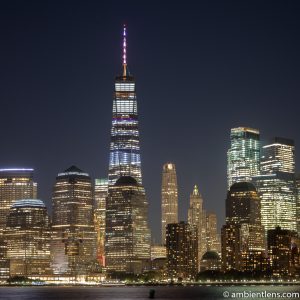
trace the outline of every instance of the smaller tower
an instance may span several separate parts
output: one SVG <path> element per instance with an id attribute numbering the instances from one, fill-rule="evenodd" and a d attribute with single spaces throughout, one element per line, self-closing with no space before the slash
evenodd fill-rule
<path id="1" fill-rule="evenodd" d="M 166 228 L 167 224 L 174 223 L 178 223 L 178 197 L 177 178 L 175 164 L 171 163 L 167 163 L 163 165 L 162 179 L 161 196 L 162 225 L 162 244 L 166 245 Z"/>

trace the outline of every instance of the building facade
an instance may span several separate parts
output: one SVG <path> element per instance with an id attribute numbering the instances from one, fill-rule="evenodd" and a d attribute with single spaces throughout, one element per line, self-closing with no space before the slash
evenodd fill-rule
<path id="1" fill-rule="evenodd" d="M 228 190 L 230 189 L 231 185 L 237 182 L 244 182 L 251 181 L 253 176 L 259 175 L 260 149 L 260 134 L 258 130 L 246 127 L 239 127 L 231 129 L 231 134 L 230 136 L 231 144 L 230 148 L 227 153 L 227 159 L 228 163 L 227 170 Z"/>
<path id="2" fill-rule="evenodd" d="M 148 207 L 143 186 L 138 183 L 133 177 L 127 176 L 119 178 L 115 184 L 109 188 L 108 197 L 106 208 L 106 239 L 105 243 L 106 263 L 106 268 L 108 273 L 122 273 L 139 274 L 150 267 L 150 232 L 147 221 Z"/>
<path id="3" fill-rule="evenodd" d="M 105 226 L 106 208 L 106 204 L 108 193 L 108 179 L 95 179 L 94 196 L 94 224 L 97 237 L 97 260 L 101 266 L 105 266 Z"/>
<path id="4" fill-rule="evenodd" d="M 169 280 L 188 279 L 194 279 L 197 274 L 198 270 L 198 244 L 197 229 L 185 222 L 181 222 L 177 223 L 167 224 L 166 246 L 167 250 L 167 262 L 168 278 Z"/>
<path id="5" fill-rule="evenodd" d="M 25 199 L 35 199 L 37 196 L 37 183 L 33 181 L 33 177 L 34 169 L 0 169 L 0 234 L 3 229 L 5 229 L 6 223 L 6 218 L 9 212 L 11 207 L 16 200 Z"/>
<path id="6" fill-rule="evenodd" d="M 195 185 L 193 191 L 190 196 L 190 205 L 188 211 L 188 223 L 193 226 L 191 227 L 197 229 L 198 243 L 198 270 L 200 270 L 200 262 L 203 255 L 207 250 L 207 243 L 206 220 L 206 213 L 204 209 L 203 208 L 203 199 L 200 193 L 199 192 L 197 185 Z"/>
<path id="7" fill-rule="evenodd" d="M 109 185 L 113 185 L 120 176 L 131 176 L 137 180 L 139 184 L 142 184 L 141 158 L 140 151 L 139 125 L 138 116 L 136 90 L 134 77 L 129 73 L 127 65 L 127 37 L 126 28 L 124 25 L 123 34 L 123 72 L 121 76 L 117 76 L 115 80 L 115 87 L 113 103 L 112 125 L 111 132 L 110 152 L 109 169 L 109 173 L 108 177 L 109 181 Z"/>
<path id="8" fill-rule="evenodd" d="M 261 263 L 261 259 L 265 251 L 264 227 L 261 225 L 260 204 L 260 199 L 254 185 L 248 182 L 239 182 L 234 184 L 233 184 L 228 192 L 226 200 L 226 223 L 222 228 L 222 265 L 224 270 L 236 269 L 237 270 L 252 271 L 258 269 Z M 252 263 L 250 266 L 248 257 L 254 257 L 251 259 Z"/>
<path id="9" fill-rule="evenodd" d="M 37 196 L 37 183 L 33 179 L 34 169 L 16 168 L 12 168 L 10 169 L 0 169 L 0 279 L 6 280 L 9 275 L 9 262 L 7 258 L 7 246 L 3 235 L 6 225 L 8 215 L 11 207 L 16 200 L 25 199 L 35 199 Z"/>
<path id="10" fill-rule="evenodd" d="M 221 247 L 220 236 L 217 230 L 217 216 L 215 213 L 211 213 L 211 212 L 206 214 L 206 236 L 207 250 L 219 253 L 221 253 Z"/>
<path id="11" fill-rule="evenodd" d="M 10 267 L 10 276 L 23 276 L 51 274 L 50 261 L 50 244 L 51 234 L 48 214 L 47 209 L 42 200 L 35 199 L 16 200 L 11 207 L 7 217 L 6 227 L 4 233 L 5 240 L 7 244 L 7 258 L 9 259 Z"/>
<path id="12" fill-rule="evenodd" d="M 278 277 L 287 277 L 296 275 L 300 276 L 300 272 L 299 257 L 300 253 L 299 244 L 300 240 L 296 232 L 288 230 L 282 229 L 279 226 L 274 229 L 268 230 L 267 236 L 268 248 L 268 254 L 269 254 L 272 273 L 273 276 Z"/>
<path id="13" fill-rule="evenodd" d="M 161 207 L 162 219 L 161 217 L 162 223 L 162 244 L 166 245 L 166 228 L 167 224 L 174 223 L 178 223 L 178 195 L 177 178 L 175 164 L 171 163 L 167 163 L 163 165 L 162 179 L 161 194 Z"/>
<path id="14" fill-rule="evenodd" d="M 297 230 L 297 192 L 295 184 L 295 149 L 293 140 L 283 138 L 275 137 L 272 142 L 262 147 L 261 168 L 261 174 L 253 178 L 253 181 L 257 188 L 261 201 L 261 207 L 262 223 L 266 230 L 274 229 L 279 225 L 282 229 L 286 229 L 294 231 Z"/>
<path id="15" fill-rule="evenodd" d="M 52 266 L 55 274 L 67 274 L 73 276 L 87 274 L 89 267 L 96 259 L 96 235 L 93 222 L 93 195 L 92 184 L 90 176 L 75 166 L 72 166 L 63 172 L 58 174 L 54 187 L 52 200 L 53 208 L 53 212 L 52 229 L 53 233 L 51 245 Z"/>

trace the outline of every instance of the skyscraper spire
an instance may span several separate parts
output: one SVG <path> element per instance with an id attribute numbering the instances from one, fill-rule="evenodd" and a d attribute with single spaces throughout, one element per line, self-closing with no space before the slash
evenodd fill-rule
<path id="1" fill-rule="evenodd" d="M 126 27 L 124 24 L 123 31 L 123 54 L 122 59 L 123 71 L 121 75 L 116 77 L 115 82 L 115 90 L 113 102 L 112 128 L 111 131 L 110 155 L 109 170 L 109 186 L 113 185 L 120 176 L 130 176 L 137 180 L 139 184 L 142 184 L 141 162 L 140 151 L 139 136 L 138 119 L 137 102 L 134 77 L 130 75 L 127 68 L 126 51 Z"/>
<path id="2" fill-rule="evenodd" d="M 126 50 L 127 50 L 126 33 L 126 24 L 124 24 L 123 27 L 123 76 L 126 77 L 127 75 L 127 55 Z"/>

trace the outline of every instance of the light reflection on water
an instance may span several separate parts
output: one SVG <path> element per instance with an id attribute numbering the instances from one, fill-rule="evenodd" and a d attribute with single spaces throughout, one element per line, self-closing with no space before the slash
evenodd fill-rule
<path id="1" fill-rule="evenodd" d="M 0 299 L 7 300 L 73 300 L 79 299 L 90 300 L 107 299 L 111 300 L 118 299 L 149 299 L 149 291 L 154 288 L 155 292 L 155 299 L 161 299 L 159 300 L 170 299 L 184 300 L 187 299 L 212 299 L 216 300 L 225 299 L 234 299 L 232 296 L 245 291 L 246 297 L 250 293 L 261 293 L 265 292 L 274 293 L 285 293 L 300 292 L 300 286 L 271 286 L 267 285 L 265 286 L 179 286 L 163 286 L 123 287 L 0 287 Z M 235 297 L 235 299 L 278 299 L 279 298 L 250 297 L 239 298 Z M 299 299 L 299 297 L 289 298 L 292 299 Z M 225 291 L 224 295 L 229 297 L 222 296 Z M 281 299 L 287 299 L 286 297 Z"/>

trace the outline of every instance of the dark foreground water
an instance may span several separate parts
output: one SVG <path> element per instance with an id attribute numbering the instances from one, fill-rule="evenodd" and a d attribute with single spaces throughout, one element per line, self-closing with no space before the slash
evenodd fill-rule
<path id="1" fill-rule="evenodd" d="M 155 299 L 200 299 L 212 299 L 216 300 L 223 299 L 294 299 L 300 299 L 300 296 L 295 294 L 300 292 L 300 286 L 191 286 L 187 287 L 181 286 L 168 286 L 146 287 L 141 287 L 0 287 L 0 299 L 7 300 L 35 300 L 39 299 L 44 300 L 72 300 L 83 299 L 88 300 L 107 299 L 111 300 L 118 299 L 149 299 L 149 293 L 150 289 L 155 289 Z M 270 293 L 268 296 L 266 293 Z M 237 293 L 242 293 L 243 295 Z"/>

